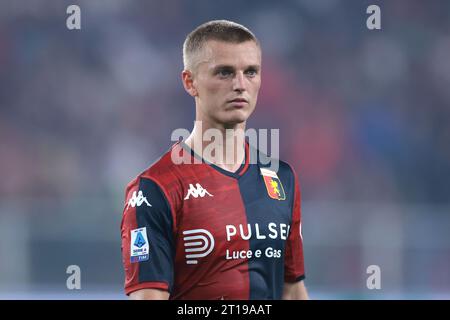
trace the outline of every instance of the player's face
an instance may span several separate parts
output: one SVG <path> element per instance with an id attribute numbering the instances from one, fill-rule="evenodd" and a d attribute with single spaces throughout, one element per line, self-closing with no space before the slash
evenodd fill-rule
<path id="1" fill-rule="evenodd" d="M 230 43 L 218 41 L 208 41 L 204 48 L 200 57 L 200 62 L 193 78 L 193 84 L 196 90 L 197 112 L 201 112 L 197 116 L 197 120 L 206 120 L 215 123 L 224 125 L 226 127 L 235 125 L 246 121 L 253 111 L 256 104 L 261 82 L 260 71 L 261 73 L 261 54 L 260 49 L 254 41 L 248 41 L 241 43 Z"/>

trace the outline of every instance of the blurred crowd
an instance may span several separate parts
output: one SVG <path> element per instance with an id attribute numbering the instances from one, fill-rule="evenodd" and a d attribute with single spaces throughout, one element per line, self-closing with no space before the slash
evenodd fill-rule
<path id="1" fill-rule="evenodd" d="M 182 67 L 181 47 L 186 34 L 199 24 L 212 19 L 230 19 L 248 26 L 261 41 L 263 50 L 263 82 L 256 111 L 249 122 L 249 128 L 280 128 L 281 158 L 291 163 L 299 173 L 304 199 L 360 202 L 449 203 L 450 185 L 450 2 L 445 0 L 422 1 L 418 0 L 378 1 L 299 0 L 295 1 L 196 1 L 168 0 L 126 2 L 117 0 L 77 1 L 81 9 L 81 30 L 67 30 L 66 23 L 68 1 L 0 1 L 0 199 L 74 197 L 112 195 L 121 197 L 126 183 L 155 160 L 171 146 L 170 133 L 177 128 L 192 128 L 194 117 L 194 101 L 184 92 L 180 78 Z M 378 4 L 381 9 L 381 30 L 367 30 L 368 4 Z"/>
<path id="2" fill-rule="evenodd" d="M 256 110 L 249 121 L 248 128 L 280 129 L 280 156 L 296 168 L 302 189 L 307 283 L 314 299 L 322 292 L 358 292 L 371 297 L 365 285 L 367 265 L 378 264 L 383 270 L 383 289 L 381 293 L 420 290 L 422 298 L 450 288 L 449 257 L 450 153 L 450 0 L 399 0 L 391 1 L 345 0 L 240 1 L 182 0 L 70 0 L 8 0 L 0 3 L 0 294 L 12 294 L 8 285 L 43 298 L 42 287 L 50 286 L 50 291 L 67 294 L 65 272 L 67 265 L 78 264 L 83 270 L 83 294 L 97 285 L 114 286 L 109 290 L 122 298 L 122 272 L 119 229 L 125 185 L 171 147 L 170 134 L 177 128 L 192 129 L 195 114 L 194 101 L 183 89 L 180 76 L 182 68 L 182 45 L 187 33 L 200 24 L 213 19 L 229 19 L 248 26 L 261 41 L 263 52 L 262 85 Z M 81 9 L 81 30 L 67 30 L 67 6 L 77 3 Z M 366 8 L 374 3 L 381 8 L 381 30 L 368 30 Z"/>

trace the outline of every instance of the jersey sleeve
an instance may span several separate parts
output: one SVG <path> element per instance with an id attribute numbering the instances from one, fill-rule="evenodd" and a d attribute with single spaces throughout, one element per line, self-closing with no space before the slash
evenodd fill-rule
<path id="1" fill-rule="evenodd" d="M 301 218 L 301 198 L 299 185 L 297 176 L 294 170 L 291 168 L 294 178 L 294 196 L 292 208 L 292 221 L 289 235 L 287 241 L 285 259 L 285 282 L 295 282 L 303 280 L 305 277 L 304 261 L 303 246 L 303 240 L 301 230 L 302 223 Z"/>
<path id="2" fill-rule="evenodd" d="M 173 220 L 170 206 L 162 190 L 155 181 L 145 178 L 138 178 L 128 186 L 126 192 L 125 204 L 121 226 L 121 245 L 122 257 L 125 274 L 125 293 L 128 295 L 135 290 L 150 288 L 166 290 L 170 293 L 172 289 L 173 281 L 174 258 L 175 254 L 173 232 Z"/>

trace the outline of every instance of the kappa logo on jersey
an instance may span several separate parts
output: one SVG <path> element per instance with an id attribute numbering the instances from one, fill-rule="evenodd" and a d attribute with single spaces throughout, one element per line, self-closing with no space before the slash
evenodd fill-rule
<path id="1" fill-rule="evenodd" d="M 136 195 L 136 191 L 133 192 L 132 196 L 129 201 L 127 206 L 127 210 L 130 206 L 133 207 L 133 208 L 137 206 L 138 207 L 145 203 L 146 205 L 151 207 L 151 204 L 147 201 L 146 197 L 143 196 L 143 193 L 140 189 Z"/>
<path id="2" fill-rule="evenodd" d="M 189 189 L 187 194 L 184 200 L 186 200 L 190 198 L 190 196 L 193 196 L 195 198 L 202 197 L 202 199 L 205 195 L 209 195 L 210 197 L 214 196 L 211 194 L 198 183 L 196 183 L 196 187 L 195 188 L 193 184 L 189 184 Z"/>
<path id="3" fill-rule="evenodd" d="M 286 195 L 284 191 L 284 189 L 280 180 L 275 172 L 271 170 L 263 168 L 260 168 L 261 173 L 263 177 L 268 194 L 270 198 L 278 200 L 284 200 L 286 199 Z"/>
<path id="4" fill-rule="evenodd" d="M 183 231 L 184 239 L 183 237 L 184 242 L 186 258 L 186 264 L 198 264 L 198 258 L 202 258 L 206 256 L 211 253 L 213 249 L 215 244 L 214 239 L 211 233 L 204 229 L 195 229 Z"/>
<path id="5" fill-rule="evenodd" d="M 145 227 L 137 229 L 131 230 L 131 238 L 130 259 L 131 263 L 147 261 L 149 258 L 149 244 L 147 236 L 147 231 Z"/>

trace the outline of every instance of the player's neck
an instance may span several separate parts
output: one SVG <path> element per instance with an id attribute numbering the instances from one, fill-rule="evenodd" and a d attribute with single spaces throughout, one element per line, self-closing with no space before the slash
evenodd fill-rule
<path id="1" fill-rule="evenodd" d="M 190 135 L 184 142 L 196 153 L 201 155 L 207 161 L 225 170 L 232 172 L 236 172 L 244 161 L 245 157 L 245 122 L 231 127 L 220 126 L 211 124 L 204 121 L 196 121 L 193 129 Z M 213 135 L 214 139 L 210 139 Z"/>

